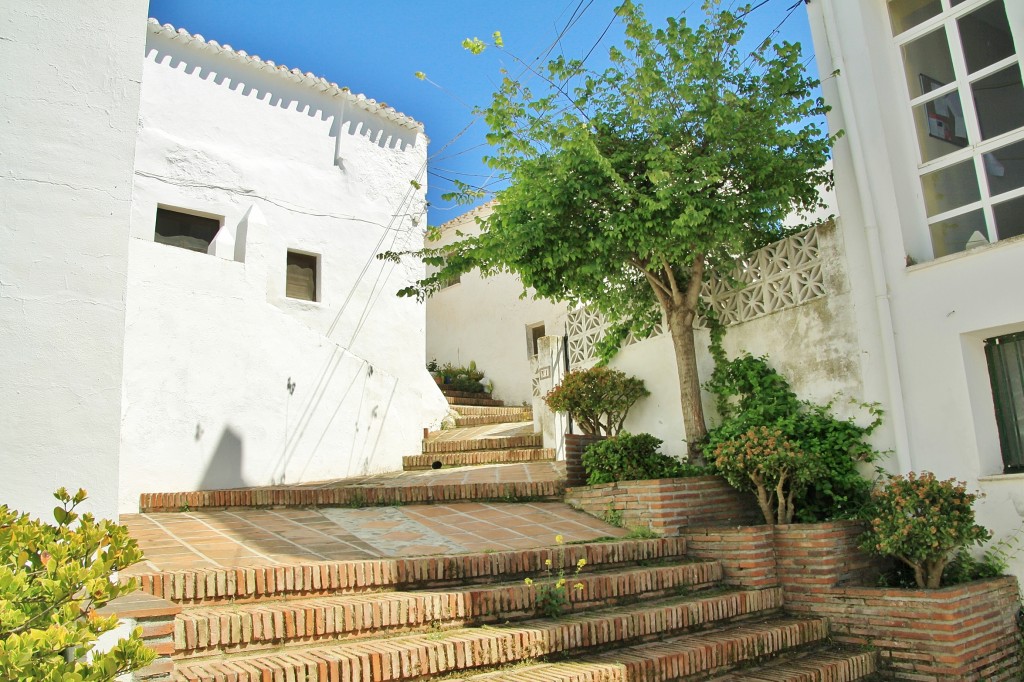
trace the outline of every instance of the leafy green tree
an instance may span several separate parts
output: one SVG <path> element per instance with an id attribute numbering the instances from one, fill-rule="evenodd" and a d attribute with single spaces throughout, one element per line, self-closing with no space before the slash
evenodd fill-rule
<path id="1" fill-rule="evenodd" d="M 60 503 L 54 510 L 56 525 L 48 524 L 0 505 L 0 679 L 39 682 L 101 682 L 146 666 L 154 659 L 154 653 L 143 645 L 140 628 L 103 654 L 94 651 L 96 637 L 117 627 L 117 617 L 97 617 L 95 610 L 117 597 L 138 589 L 134 581 L 119 584 L 110 579 L 115 571 L 139 561 L 143 555 L 124 527 L 106 519 L 98 521 L 89 513 L 79 515 L 74 509 L 87 497 L 84 489 L 71 496 L 63 487 L 54 494 Z"/>
<path id="2" fill-rule="evenodd" d="M 728 272 L 736 257 L 785 236 L 782 219 L 791 212 L 819 206 L 818 187 L 831 183 L 824 167 L 832 140 L 808 119 L 828 111 L 822 100 L 811 95 L 817 83 L 804 73 L 798 44 L 764 45 L 745 57 L 739 49 L 746 9 L 719 12 L 717 1 L 704 4 L 709 20 L 697 27 L 669 17 L 664 28 L 654 28 L 645 18 L 640 7 L 627 0 L 615 10 L 626 28 L 624 47 L 610 49 L 611 66 L 600 73 L 589 72 L 581 61 L 556 58 L 531 74 L 531 85 L 506 75 L 483 113 L 494 150 L 487 163 L 509 180 L 481 233 L 449 246 L 418 253 L 438 271 L 399 294 L 427 297 L 457 274 L 477 268 L 485 275 L 511 270 L 540 297 L 589 304 L 617 323 L 605 342 L 609 356 L 630 331 L 643 339 L 664 317 L 674 345 L 684 426 L 690 444 L 706 437 L 693 334 L 702 282 L 711 271 Z M 466 46 L 475 53 L 483 47 L 477 39 Z"/>

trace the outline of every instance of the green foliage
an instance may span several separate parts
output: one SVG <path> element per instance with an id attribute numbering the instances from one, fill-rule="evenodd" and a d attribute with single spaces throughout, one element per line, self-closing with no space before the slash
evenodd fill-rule
<path id="1" fill-rule="evenodd" d="M 716 363 L 712 377 L 704 386 L 715 395 L 718 410 L 724 421 L 709 434 L 707 449 L 711 453 L 724 444 L 726 454 L 744 449 L 743 441 L 750 430 L 765 427 L 806 459 L 813 459 L 814 463 L 799 464 L 797 470 L 814 470 L 813 486 L 800 485 L 794 496 L 795 518 L 800 521 L 809 522 L 856 516 L 867 501 L 871 485 L 857 470 L 858 463 L 872 462 L 879 456 L 865 439 L 881 424 L 882 412 L 876 404 L 861 404 L 872 420 L 864 427 L 851 419 L 838 419 L 831 412 L 832 404 L 819 405 L 799 400 L 785 377 L 768 365 L 767 358 L 744 355 L 732 360 L 727 359 L 719 344 L 713 343 L 712 350 Z M 756 485 L 751 481 L 739 488 L 756 490 Z"/>
<path id="2" fill-rule="evenodd" d="M 588 475 L 588 484 L 593 485 L 619 481 L 656 479 L 703 475 L 709 472 L 707 468 L 697 467 L 668 456 L 658 451 L 663 441 L 648 433 L 634 434 L 623 432 L 615 436 L 589 446 L 583 454 L 582 463 Z"/>
<path id="3" fill-rule="evenodd" d="M 548 407 L 555 412 L 567 412 L 586 434 L 614 436 L 619 432 L 630 409 L 641 398 L 650 395 L 641 379 L 629 377 L 623 372 L 605 367 L 593 367 L 588 369 L 569 371 L 563 378 L 561 383 L 548 392 L 544 399 Z"/>
<path id="4" fill-rule="evenodd" d="M 137 543 L 127 535 L 127 529 L 108 520 L 96 521 L 90 513 L 79 514 L 74 509 L 87 498 L 84 489 L 71 496 L 63 487 L 53 495 L 61 504 L 54 508 L 55 526 L 0 505 L 0 679 L 47 682 L 83 682 L 106 681 L 149 664 L 155 656 L 142 642 L 140 628 L 105 653 L 96 653 L 93 648 L 98 635 L 116 628 L 117 617 L 96 617 L 94 610 L 116 598 L 138 589 L 133 580 L 121 585 L 110 580 L 113 573 L 142 559 Z M 80 660 L 89 652 L 94 653 L 90 662 Z"/>
<path id="5" fill-rule="evenodd" d="M 540 578 L 536 581 L 527 577 L 524 581 L 527 586 L 536 585 L 536 610 L 539 615 L 550 618 L 559 618 L 570 602 L 569 593 L 570 588 L 564 565 L 564 548 L 562 535 L 558 535 L 555 539 L 558 546 L 555 560 L 549 559 L 545 560 L 545 567 Z M 577 578 L 587 563 L 585 559 L 580 558 L 577 562 L 572 577 Z M 576 582 L 571 586 L 574 591 L 583 591 L 583 583 Z M 553 570 L 556 562 L 558 566 L 558 571 Z"/>
<path id="6" fill-rule="evenodd" d="M 530 85 L 505 74 L 489 106 L 480 112 L 489 127 L 488 140 L 495 149 L 486 162 L 508 183 L 478 235 L 414 254 L 437 271 L 399 294 L 424 298 L 438 291 L 449 278 L 478 268 L 483 276 L 512 271 L 541 298 L 587 303 L 620 325 L 614 338 L 621 341 L 626 330 L 644 339 L 664 317 L 674 341 L 684 427 L 689 443 L 700 441 L 706 433 L 693 342 L 693 325 L 706 272 L 731 270 L 736 257 L 789 234 L 782 221 L 790 212 L 812 210 L 821 204 L 817 186 L 832 184 L 825 166 L 832 140 L 808 119 L 826 113 L 824 101 L 813 96 L 817 82 L 805 75 L 799 45 L 763 43 L 749 58 L 738 46 L 745 27 L 742 9 L 720 11 L 719 2 L 705 2 L 708 21 L 699 27 L 671 17 L 658 29 L 646 20 L 639 6 L 627 0 L 615 9 L 625 29 L 625 44 L 610 49 L 611 66 L 600 72 L 588 71 L 582 61 L 556 57 L 541 67 L 528 66 Z M 465 40 L 465 48 L 477 54 L 486 46 L 477 38 Z M 397 261 L 404 254 L 388 253 L 380 257 Z M 604 344 L 601 356 L 611 353 L 611 344 Z"/>
<path id="7" fill-rule="evenodd" d="M 794 502 L 821 473 L 822 468 L 818 459 L 800 450 L 791 442 L 786 440 L 782 431 L 763 426 L 752 427 L 731 439 L 716 442 L 713 452 L 715 468 L 730 484 L 739 489 L 754 489 L 759 506 L 767 524 L 787 524 L 792 522 L 796 508 Z"/>
<path id="8" fill-rule="evenodd" d="M 917 587 L 933 589 L 940 586 L 944 569 L 958 550 L 986 541 L 992 536 L 987 529 L 975 523 L 973 504 L 979 496 L 967 492 L 965 484 L 954 479 L 940 481 L 931 472 L 922 472 L 919 476 L 912 472 L 906 476 L 893 476 L 873 491 L 866 516 L 871 528 L 861 537 L 861 547 L 870 553 L 895 557 L 913 569 Z M 962 573 L 962 567 L 955 570 Z"/>
<path id="9" fill-rule="evenodd" d="M 470 361 L 468 366 L 458 366 L 451 363 L 446 363 L 441 366 L 437 365 L 436 360 L 432 360 L 427 369 L 432 365 L 436 368 L 432 371 L 438 372 L 443 376 L 445 387 L 454 390 L 474 393 L 489 392 L 481 382 L 485 373 L 477 368 L 475 361 Z"/>
<path id="10" fill-rule="evenodd" d="M 624 520 L 622 511 L 615 508 L 613 503 L 609 503 L 605 511 L 602 515 L 602 520 L 610 525 L 621 528 L 624 524 Z"/>

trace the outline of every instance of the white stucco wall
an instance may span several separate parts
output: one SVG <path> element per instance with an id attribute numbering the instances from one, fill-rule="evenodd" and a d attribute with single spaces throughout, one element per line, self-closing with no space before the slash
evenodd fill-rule
<path id="1" fill-rule="evenodd" d="M 423 428 L 437 424 L 448 407 L 424 367 L 425 307 L 394 293 L 421 273 L 420 266 L 388 264 L 373 257 L 381 251 L 417 247 L 423 235 L 426 137 L 412 120 L 365 111 L 351 95 L 297 79 L 209 45 L 151 26 L 146 48 L 132 213 L 125 368 L 121 508 L 135 508 L 139 492 L 292 483 L 401 468 L 401 456 L 418 452 Z M 207 255 L 153 242 L 157 206 L 221 217 L 224 224 Z M 318 302 L 285 298 L 286 253 L 290 249 L 319 255 Z"/>
<path id="2" fill-rule="evenodd" d="M 0 120 L 4 121 L 0 142 L 0 300 L 0 343 L 6 363 L 0 377 L 0 502 L 49 518 L 54 504 L 51 492 L 58 487 L 87 488 L 90 498 L 87 508 L 101 516 L 115 516 L 118 481 L 118 456 L 130 197 L 145 27 L 145 4 L 120 0 L 87 6 L 66 0 L 41 3 L 5 3 L 0 10 Z"/>
<path id="3" fill-rule="evenodd" d="M 437 359 L 439 364 L 467 365 L 472 360 L 494 383 L 493 395 L 511 405 L 532 401 L 532 372 L 530 366 L 531 347 L 528 327 L 543 322 L 546 336 L 559 336 L 563 334 L 566 305 L 532 297 L 520 298 L 524 288 L 517 276 L 508 273 L 482 278 L 477 270 L 462 276 L 460 282 L 440 291 L 427 301 L 427 359 Z M 426 243 L 428 247 L 442 246 L 460 240 L 459 234 L 468 235 L 480 233 L 475 217 L 485 218 L 491 211 L 490 205 L 485 205 L 443 225 L 441 239 Z"/>
<path id="4" fill-rule="evenodd" d="M 898 51 L 891 36 L 884 1 L 853 3 L 825 0 L 808 5 L 820 72 L 841 72 L 823 83 L 825 97 L 834 108 L 828 119 L 831 129 L 847 131 L 835 149 L 836 184 L 850 264 L 852 290 L 856 299 L 876 302 L 861 308 L 858 324 L 866 348 L 874 348 L 878 362 L 865 363 L 867 384 L 884 388 L 889 419 L 894 423 L 892 469 L 932 470 L 942 478 L 957 477 L 988 496 L 978 504 L 978 518 L 1000 538 L 1020 530 L 1024 516 L 1024 475 L 1003 475 L 991 390 L 982 345 L 984 338 L 1024 330 L 1024 242 L 1020 238 L 908 267 L 907 254 L 919 262 L 930 259 L 927 222 L 918 174 L 916 141 Z M 1005 5 L 1017 38 L 1024 35 L 1024 8 L 1008 1 Z M 1015 575 L 1024 577 L 1024 558 L 1019 553 L 1011 563 Z"/>

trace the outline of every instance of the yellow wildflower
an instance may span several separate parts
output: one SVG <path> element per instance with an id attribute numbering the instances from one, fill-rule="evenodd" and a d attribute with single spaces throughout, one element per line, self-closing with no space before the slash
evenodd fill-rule
<path id="1" fill-rule="evenodd" d="M 583 583 L 578 582 L 574 584 L 574 589 L 578 591 L 582 591 L 584 587 Z"/>
<path id="2" fill-rule="evenodd" d="M 524 579 L 525 584 L 528 586 L 532 585 L 534 581 L 530 578 L 528 577 Z"/>
<path id="3" fill-rule="evenodd" d="M 584 558 L 580 558 L 582 559 L 579 559 L 576 565 L 577 566 L 577 570 L 582 570 L 584 566 L 585 566 L 587 562 Z"/>
<path id="4" fill-rule="evenodd" d="M 562 544 L 564 539 L 562 535 L 561 536 L 560 534 L 555 536 L 555 540 L 557 544 Z"/>

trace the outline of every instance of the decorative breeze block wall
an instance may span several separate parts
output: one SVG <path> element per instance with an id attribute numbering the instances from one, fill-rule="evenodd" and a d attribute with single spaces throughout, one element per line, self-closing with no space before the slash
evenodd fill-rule
<path id="1" fill-rule="evenodd" d="M 703 286 L 702 298 L 716 311 L 721 322 L 727 326 L 741 323 L 804 304 L 827 295 L 823 273 L 819 243 L 819 231 L 816 226 L 756 251 L 740 259 L 733 271 L 724 276 L 714 277 Z M 595 346 L 602 339 L 611 323 L 600 313 L 587 307 L 568 313 L 566 328 L 569 341 L 570 366 L 576 367 L 595 358 Z M 664 324 L 658 324 L 652 337 L 666 332 Z M 631 334 L 623 345 L 630 345 L 638 341 Z M 707 326 L 701 319 L 698 325 Z"/>

